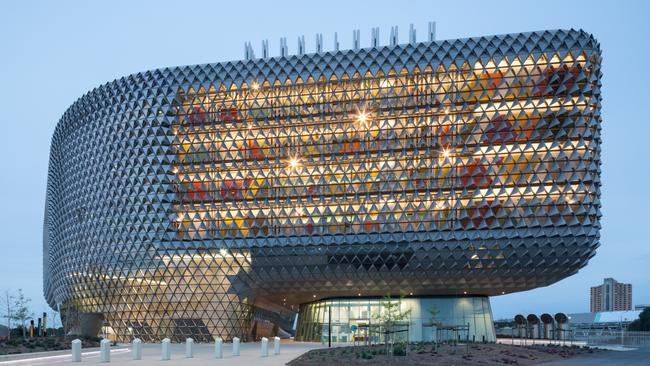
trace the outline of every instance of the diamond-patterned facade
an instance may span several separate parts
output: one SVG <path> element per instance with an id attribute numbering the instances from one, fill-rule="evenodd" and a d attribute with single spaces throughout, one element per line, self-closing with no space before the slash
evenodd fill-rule
<path id="1" fill-rule="evenodd" d="M 399 295 L 496 295 L 546 286 L 574 273 L 594 255 L 599 240 L 600 152 L 600 47 L 592 36 L 582 31 L 558 30 L 473 38 L 160 69 L 131 75 L 98 87 L 79 99 L 65 112 L 54 133 L 51 150 L 44 229 L 44 285 L 47 301 L 73 323 L 73 314 L 102 315 L 121 341 L 137 336 L 145 340 L 225 337 L 249 337 L 258 313 L 291 315 L 302 303 L 333 297 Z"/>

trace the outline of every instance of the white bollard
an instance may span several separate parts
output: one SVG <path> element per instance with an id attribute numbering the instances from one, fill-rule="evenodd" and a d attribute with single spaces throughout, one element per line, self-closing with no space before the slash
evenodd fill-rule
<path id="1" fill-rule="evenodd" d="M 240 354 L 240 340 L 238 337 L 234 337 L 233 340 L 232 356 L 239 356 Z"/>
<path id="2" fill-rule="evenodd" d="M 280 354 L 280 338 L 276 336 L 275 338 L 274 336 L 274 355 L 276 355 Z"/>
<path id="3" fill-rule="evenodd" d="M 261 342 L 261 357 L 267 357 L 268 355 L 268 340 L 266 337 L 262 337 Z"/>
<path id="4" fill-rule="evenodd" d="M 100 342 L 100 362 L 103 363 L 109 363 L 110 361 L 110 341 L 107 339 L 102 339 Z"/>
<path id="5" fill-rule="evenodd" d="M 161 360 L 170 360 L 171 358 L 170 339 L 166 338 L 162 340 L 162 349 Z"/>
<path id="6" fill-rule="evenodd" d="M 82 350 L 81 340 L 77 339 L 76 339 L 71 342 L 72 360 L 72 362 L 81 362 L 81 348 Z"/>
<path id="7" fill-rule="evenodd" d="M 219 337 L 215 339 L 215 343 L 214 358 L 218 359 L 223 358 L 223 340 Z"/>
<path id="8" fill-rule="evenodd" d="M 133 360 L 141 360 L 142 356 L 142 342 L 139 338 L 135 338 L 132 342 L 132 352 Z"/>
<path id="9" fill-rule="evenodd" d="M 193 346 L 194 340 L 191 338 L 187 338 L 186 341 L 186 352 L 185 357 L 188 358 L 193 358 Z"/>

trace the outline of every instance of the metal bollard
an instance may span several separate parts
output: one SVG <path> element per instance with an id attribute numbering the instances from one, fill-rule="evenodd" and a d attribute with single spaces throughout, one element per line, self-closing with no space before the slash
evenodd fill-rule
<path id="1" fill-rule="evenodd" d="M 142 356 L 142 342 L 139 338 L 135 338 L 132 342 L 132 352 L 133 360 L 141 360 Z"/>
<path id="2" fill-rule="evenodd" d="M 268 340 L 266 337 L 262 337 L 261 342 L 261 357 L 267 357 L 268 355 Z"/>
<path id="3" fill-rule="evenodd" d="M 161 360 L 170 360 L 171 358 L 170 339 L 166 338 L 162 340 L 162 349 Z"/>
<path id="4" fill-rule="evenodd" d="M 72 360 L 72 362 L 81 362 L 81 348 L 82 350 L 81 340 L 77 339 L 76 339 L 71 342 Z"/>
<path id="5" fill-rule="evenodd" d="M 223 340 L 219 337 L 215 339 L 215 343 L 214 358 L 218 359 L 223 358 Z"/>
<path id="6" fill-rule="evenodd" d="M 276 355 L 280 354 L 280 338 L 276 336 L 275 338 L 274 336 L 274 355 Z"/>
<path id="7" fill-rule="evenodd" d="M 238 337 L 234 337 L 233 340 L 232 356 L 239 356 L 240 354 L 240 340 Z"/>
<path id="8" fill-rule="evenodd" d="M 110 341 L 107 339 L 102 339 L 100 342 L 100 362 L 103 363 L 109 363 L 110 361 Z"/>
<path id="9" fill-rule="evenodd" d="M 193 346 L 194 340 L 191 338 L 187 338 L 186 341 L 186 352 L 185 357 L 188 358 L 193 358 Z"/>

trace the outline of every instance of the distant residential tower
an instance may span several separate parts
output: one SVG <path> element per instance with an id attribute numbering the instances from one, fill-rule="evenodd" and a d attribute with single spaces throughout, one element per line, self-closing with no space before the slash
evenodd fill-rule
<path id="1" fill-rule="evenodd" d="M 590 294 L 590 311 L 593 312 L 616 311 L 625 311 L 632 310 L 632 285 L 618 282 L 612 278 L 605 278 L 602 285 L 591 287 Z"/>

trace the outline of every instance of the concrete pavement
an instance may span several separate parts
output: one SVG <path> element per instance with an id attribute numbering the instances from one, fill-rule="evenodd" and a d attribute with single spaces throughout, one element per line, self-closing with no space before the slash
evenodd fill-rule
<path id="1" fill-rule="evenodd" d="M 0 366 L 53 365 L 71 365 L 75 366 L 92 365 L 125 365 L 134 366 L 143 365 L 181 366 L 198 365 L 228 365 L 235 364 L 239 366 L 269 366 L 284 365 L 291 360 L 312 349 L 327 347 L 320 343 L 282 341 L 280 355 L 273 355 L 272 341 L 269 345 L 269 356 L 264 358 L 260 357 L 260 342 L 240 344 L 240 356 L 232 356 L 232 343 L 224 343 L 223 348 L 223 359 L 213 359 L 214 344 L 194 344 L 194 358 L 185 358 L 185 344 L 171 344 L 172 355 L 171 360 L 161 361 L 161 344 L 144 344 L 142 348 L 142 360 L 132 360 L 131 345 L 123 345 L 111 348 L 111 363 L 100 363 L 99 349 L 82 350 L 82 362 L 71 362 L 71 351 L 42 352 L 32 355 L 21 355 L 0 361 Z"/>

